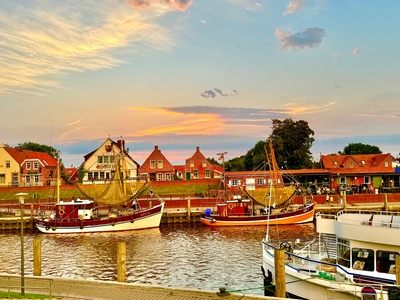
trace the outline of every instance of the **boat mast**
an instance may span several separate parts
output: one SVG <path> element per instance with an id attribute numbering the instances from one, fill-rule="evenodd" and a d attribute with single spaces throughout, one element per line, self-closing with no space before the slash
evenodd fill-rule
<path id="1" fill-rule="evenodd" d="M 57 187 L 57 203 L 61 202 L 60 201 L 60 154 L 61 153 L 57 152 L 57 183 L 56 181 Z"/>
<path id="2" fill-rule="evenodd" d="M 224 196 L 226 199 L 226 190 L 225 173 L 224 163 L 225 161 L 225 155 L 228 153 L 226 152 L 220 152 L 222 153 L 217 153 L 218 156 L 222 157 L 222 165 L 223 169 L 222 174 L 222 180 L 224 188 Z"/>
<path id="3" fill-rule="evenodd" d="M 126 173 L 125 173 L 127 168 L 126 167 L 125 154 L 124 143 L 124 142 L 121 138 L 121 158 L 122 174 L 122 178 L 121 178 L 123 186 L 123 191 L 125 195 L 127 194 L 126 187 Z"/>

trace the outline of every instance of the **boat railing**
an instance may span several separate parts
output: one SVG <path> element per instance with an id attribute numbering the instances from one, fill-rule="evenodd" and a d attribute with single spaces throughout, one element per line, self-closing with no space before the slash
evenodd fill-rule
<path id="1" fill-rule="evenodd" d="M 316 213 L 316 218 L 329 219 L 334 219 L 341 223 L 352 225 L 363 225 L 375 227 L 385 227 L 397 229 L 400 229 L 400 217 L 398 212 L 376 211 L 366 210 L 362 210 L 346 209 L 339 212 L 335 215 Z M 350 214 L 354 217 L 345 217 Z"/>

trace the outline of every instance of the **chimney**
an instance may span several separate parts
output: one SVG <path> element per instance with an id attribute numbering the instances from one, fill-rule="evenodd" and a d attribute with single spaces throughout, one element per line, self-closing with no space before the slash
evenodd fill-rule
<path id="1" fill-rule="evenodd" d="M 117 146 L 121 149 L 123 149 L 121 150 L 125 149 L 125 141 L 123 140 L 117 140 Z"/>
<path id="2" fill-rule="evenodd" d="M 158 147 L 157 144 L 154 148 L 155 151 L 158 151 Z"/>
<path id="3" fill-rule="evenodd" d="M 198 145 L 196 148 L 196 152 L 199 152 L 200 151 L 200 147 Z"/>

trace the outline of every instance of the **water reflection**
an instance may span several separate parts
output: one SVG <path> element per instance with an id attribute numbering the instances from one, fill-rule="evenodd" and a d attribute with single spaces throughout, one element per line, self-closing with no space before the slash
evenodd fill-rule
<path id="1" fill-rule="evenodd" d="M 261 287 L 262 283 L 261 272 L 262 255 L 261 242 L 267 232 L 264 227 L 212 228 L 197 224 L 163 224 L 160 228 L 133 232 L 82 234 L 48 235 L 33 231 L 27 231 L 25 237 L 25 268 L 26 274 L 33 274 L 33 239 L 39 236 L 42 240 L 42 276 L 49 276 L 117 281 L 117 243 L 125 240 L 127 251 L 127 282 L 167 286 L 217 290 L 221 287 L 225 287 L 229 290 L 247 289 Z M 20 237 L 18 231 L 0 233 L 1 250 L 3 258 L 0 263 L 1 273 L 20 274 Z M 269 228 L 269 234 L 272 239 L 278 238 L 282 239 L 303 238 L 315 236 L 314 224 L 277 226 Z M 246 293 L 263 295 L 261 289 L 247 290 Z"/>

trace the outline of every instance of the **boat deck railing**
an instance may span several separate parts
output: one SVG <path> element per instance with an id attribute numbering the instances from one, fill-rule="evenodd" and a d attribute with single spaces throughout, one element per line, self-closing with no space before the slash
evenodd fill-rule
<path id="1" fill-rule="evenodd" d="M 384 227 L 396 229 L 400 229 L 400 212 L 375 211 L 367 210 L 358 210 L 346 209 L 339 212 L 334 216 L 326 214 L 317 213 L 316 216 L 323 219 L 334 219 L 338 222 L 353 225 L 363 225 L 377 227 Z"/>

